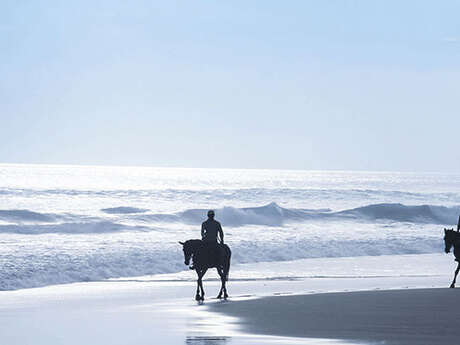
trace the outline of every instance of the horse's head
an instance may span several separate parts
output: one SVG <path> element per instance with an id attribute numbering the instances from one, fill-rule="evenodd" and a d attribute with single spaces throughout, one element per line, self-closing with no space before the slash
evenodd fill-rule
<path id="1" fill-rule="evenodd" d="M 185 241 L 187 242 L 179 242 L 182 246 L 183 247 L 184 259 L 184 264 L 188 266 L 190 264 L 190 260 L 193 253 L 193 246 L 190 244 L 193 244 L 189 241 Z"/>
<path id="2" fill-rule="evenodd" d="M 445 248 L 445 252 L 448 253 L 449 253 L 457 237 L 457 231 L 456 233 L 452 227 L 452 229 L 448 229 L 444 228 L 445 236 L 444 235 Z"/>

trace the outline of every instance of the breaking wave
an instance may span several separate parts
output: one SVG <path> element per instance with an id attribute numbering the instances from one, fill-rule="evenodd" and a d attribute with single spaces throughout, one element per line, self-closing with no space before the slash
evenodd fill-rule
<path id="1" fill-rule="evenodd" d="M 227 226 L 261 225 L 268 226 L 281 226 L 286 223 L 301 222 L 319 220 L 329 220 L 352 219 L 356 221 L 377 221 L 382 220 L 398 222 L 406 222 L 430 224 L 455 224 L 460 213 L 460 206 L 450 207 L 429 205 L 413 206 L 408 206 L 401 204 L 394 203 L 369 205 L 357 208 L 335 212 L 328 209 L 302 209 L 284 208 L 274 203 L 259 207 L 242 208 L 226 207 L 216 210 L 216 218 Z M 158 214 L 144 215 L 139 219 L 146 220 L 164 222 L 180 222 L 194 224 L 200 223 L 206 215 L 207 210 L 203 209 L 192 209 L 174 214 Z"/>
<path id="2" fill-rule="evenodd" d="M 18 210 L 12 209 L 14 210 L 0 210 L 0 220 L 8 221 L 21 222 L 52 222 L 56 221 L 57 215 L 42 213 L 35 212 L 28 210 Z"/>
<path id="3" fill-rule="evenodd" d="M 387 204 L 380 204 L 370 205 L 349 210 L 335 213 L 336 216 L 341 216 L 357 218 L 364 218 L 368 220 L 378 220 L 382 219 L 399 222 L 404 222 L 436 224 L 456 224 L 458 215 L 460 214 L 460 206 L 453 207 L 435 206 L 431 205 L 409 206 L 397 203 L 391 203 Z"/>
<path id="4" fill-rule="evenodd" d="M 340 211 L 334 211 L 327 209 L 305 209 L 283 208 L 274 202 L 264 206 L 243 208 L 225 207 L 216 210 L 216 218 L 226 227 L 239 227 L 247 225 L 255 225 L 271 227 L 278 227 L 287 224 L 320 221 L 348 220 L 366 222 L 405 222 L 417 224 L 438 224 L 451 225 L 456 224 L 460 211 L 460 206 L 449 207 L 429 205 L 409 206 L 397 203 L 376 204 Z M 206 216 L 207 209 L 191 209 L 172 214 L 149 214 L 145 208 L 125 207 L 119 207 L 102 209 L 103 212 L 119 217 L 114 220 L 101 217 L 90 217 L 67 214 L 60 215 L 34 212 L 29 210 L 0 210 L 0 220 L 6 221 L 11 224 L 0 225 L 0 233 L 40 234 L 45 233 L 66 233 L 70 234 L 89 233 L 104 233 L 124 231 L 141 231 L 154 230 L 155 223 L 180 223 L 192 225 L 200 224 Z"/>

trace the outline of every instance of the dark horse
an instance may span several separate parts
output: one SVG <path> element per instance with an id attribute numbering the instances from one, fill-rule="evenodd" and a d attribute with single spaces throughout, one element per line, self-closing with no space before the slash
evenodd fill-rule
<path id="1" fill-rule="evenodd" d="M 450 288 L 455 288 L 456 278 L 460 270 L 460 233 L 458 230 L 454 232 L 454 229 L 444 229 L 445 234 L 444 238 L 445 246 L 445 253 L 449 253 L 453 245 L 454 249 L 454 253 L 455 259 L 458 263 L 458 266 L 457 266 L 452 284 L 451 283 Z M 459 228 L 460 226 L 460 218 L 459 220 Z"/>
<path id="2" fill-rule="evenodd" d="M 179 242 L 183 247 L 185 265 L 189 265 L 192 257 L 193 268 L 198 275 L 196 297 L 194 298 L 198 301 L 203 301 L 205 295 L 202 283 L 202 279 L 209 268 L 216 268 L 221 280 L 221 288 L 217 298 L 221 299 L 223 295 L 224 299 L 228 298 L 226 286 L 230 267 L 231 251 L 229 247 L 225 244 L 220 244 L 214 247 L 214 243 L 209 244 L 201 240 L 189 240 L 184 243 Z"/>

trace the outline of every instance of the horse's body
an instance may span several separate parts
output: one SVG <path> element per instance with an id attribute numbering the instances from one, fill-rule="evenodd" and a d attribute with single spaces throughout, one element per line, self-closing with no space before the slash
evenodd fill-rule
<path id="1" fill-rule="evenodd" d="M 451 283 L 450 288 L 455 288 L 456 279 L 458 274 L 460 270 L 460 232 L 458 231 L 454 231 L 454 229 L 444 229 L 445 234 L 444 238 L 445 246 L 445 253 L 449 253 L 453 245 L 454 249 L 454 253 L 455 259 L 458 263 L 457 267 L 455 271 L 454 278 L 452 284 Z M 460 225 L 460 218 L 459 220 L 459 227 Z"/>
<path id="2" fill-rule="evenodd" d="M 201 240 L 189 240 L 184 243 L 180 242 L 182 244 L 184 253 L 185 265 L 189 265 L 192 258 L 193 268 L 198 275 L 196 297 L 194 298 L 198 301 L 203 300 L 205 295 L 202 283 L 202 279 L 209 268 L 216 268 L 221 280 L 221 288 L 217 298 L 227 298 L 228 296 L 226 288 L 230 266 L 231 252 L 229 247 L 225 244 L 219 244 L 219 245 L 212 243 L 210 244 Z"/>

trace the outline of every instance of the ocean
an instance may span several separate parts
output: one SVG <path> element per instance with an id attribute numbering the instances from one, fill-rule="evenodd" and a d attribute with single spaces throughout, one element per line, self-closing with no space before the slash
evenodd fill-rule
<path id="1" fill-rule="evenodd" d="M 460 174 L 376 172 L 210 169 L 0 164 L 0 290 L 11 290 L 56 284 L 181 272 L 188 269 L 183 263 L 182 247 L 177 242 L 200 237 L 201 222 L 205 220 L 207 209 L 214 209 L 223 227 L 226 241 L 233 250 L 232 263 L 249 263 L 280 262 L 311 258 L 346 257 L 437 253 L 443 250 L 443 227 L 456 227 L 460 211 Z"/>

